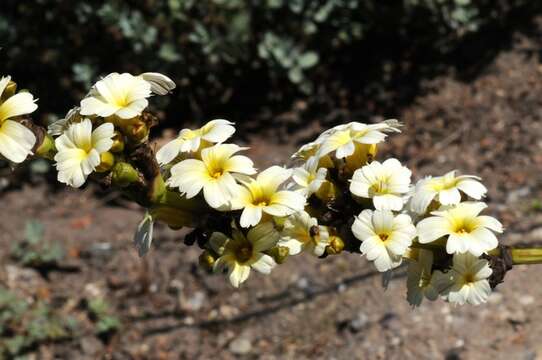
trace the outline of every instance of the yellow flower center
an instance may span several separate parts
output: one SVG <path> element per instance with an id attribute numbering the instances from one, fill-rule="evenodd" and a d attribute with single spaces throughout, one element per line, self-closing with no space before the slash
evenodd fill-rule
<path id="1" fill-rule="evenodd" d="M 386 194 L 389 192 L 389 188 L 387 179 L 382 179 L 377 182 L 371 185 L 370 191 L 375 194 Z"/>
<path id="2" fill-rule="evenodd" d="M 475 282 L 475 280 L 474 275 L 469 273 L 470 274 L 465 274 L 464 277 L 464 282 L 467 284 L 471 284 Z"/>
<path id="3" fill-rule="evenodd" d="M 219 170 L 214 170 L 211 174 L 211 178 L 212 176 L 215 180 L 216 179 L 220 178 L 223 174 L 224 173 L 222 169 L 217 169 Z"/>
<path id="4" fill-rule="evenodd" d="M 389 238 L 389 234 L 385 233 L 382 233 L 378 235 L 382 242 L 386 242 Z"/>
<path id="5" fill-rule="evenodd" d="M 456 187 L 458 181 L 454 178 L 450 179 L 448 179 L 442 180 L 444 179 L 439 180 L 435 180 L 431 181 L 430 186 L 432 190 L 439 192 L 439 191 L 448 190 L 453 188 Z"/>
<path id="6" fill-rule="evenodd" d="M 467 218 L 468 219 L 459 219 L 455 221 L 454 228 L 454 232 L 457 234 L 463 235 L 464 234 L 468 234 L 475 230 L 476 226 L 475 226 L 474 222 Z"/>

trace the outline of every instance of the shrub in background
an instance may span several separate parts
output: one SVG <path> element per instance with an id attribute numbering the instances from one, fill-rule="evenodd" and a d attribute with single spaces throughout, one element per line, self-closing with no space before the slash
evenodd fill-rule
<path id="1" fill-rule="evenodd" d="M 355 0 L 194 0 L 98 1 L 76 2 L 65 0 L 37 0 L 30 2 L 3 0 L 0 16 L 0 52 L 4 66 L 2 72 L 11 74 L 40 94 L 42 107 L 61 115 L 97 76 L 113 71 L 141 72 L 145 68 L 171 75 L 180 88 L 167 111 L 178 111 L 198 120 L 216 113 L 234 115 L 241 104 L 245 115 L 252 105 L 257 106 L 273 99 L 287 104 L 292 97 L 317 93 L 332 97 L 342 88 L 352 92 L 389 86 L 395 73 L 405 68 L 405 61 L 420 67 L 441 63 L 467 35 L 477 32 L 488 24 L 506 22 L 509 16 L 524 15 L 532 17 L 537 6 L 525 0 L 405 0 L 388 2 Z"/>

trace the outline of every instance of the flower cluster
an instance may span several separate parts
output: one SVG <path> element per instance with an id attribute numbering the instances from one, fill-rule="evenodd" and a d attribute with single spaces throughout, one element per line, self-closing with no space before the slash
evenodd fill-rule
<path id="1" fill-rule="evenodd" d="M 174 88 L 175 84 L 170 79 L 163 75 L 155 73 L 147 73 L 137 76 L 126 73 L 121 74 L 112 73 L 97 82 L 82 101 L 79 106 L 72 109 L 67 113 L 66 117 L 51 124 L 48 131 L 49 135 L 53 137 L 56 150 L 54 158 L 58 172 L 58 181 L 73 187 L 77 188 L 83 185 L 92 173 L 101 173 L 102 178 L 110 174 L 116 163 L 121 163 L 125 157 L 125 144 L 137 145 L 146 139 L 153 120 L 150 116 L 146 116 L 145 111 L 148 105 L 148 99 L 153 93 L 163 95 Z"/>
<path id="2" fill-rule="evenodd" d="M 155 153 L 149 142 L 149 132 L 158 119 L 147 109 L 151 95 L 167 95 L 176 85 L 166 76 L 154 72 L 138 75 L 112 73 L 97 82 L 79 105 L 68 112 L 65 118 L 50 125 L 47 134 L 22 117 L 37 109 L 32 95 L 26 92 L 16 93 L 15 85 L 8 76 L 0 79 L 0 155 L 15 163 L 20 163 L 33 153 L 55 161 L 59 181 L 73 187 L 81 187 L 90 177 L 104 185 L 119 189 L 128 197 L 146 208 L 146 213 L 135 234 L 134 242 L 142 257 L 151 247 L 154 222 L 160 221 L 175 229 L 190 227 L 194 229 L 185 239 L 186 244 L 197 244 L 202 250 L 199 263 L 211 272 L 226 272 L 231 285 L 238 287 L 248 279 L 252 270 L 266 275 L 289 257 L 305 252 L 322 259 L 349 250 L 367 258 L 386 278 L 404 263 L 407 268 L 407 299 L 415 307 L 425 300 L 441 298 L 455 304 L 479 304 L 486 301 L 493 287 L 500 279 L 495 277 L 489 259 L 499 253 L 497 234 L 504 230 L 499 220 L 481 213 L 488 207 L 482 201 L 487 191 L 478 177 L 450 172 L 440 177 L 427 177 L 412 185 L 412 172 L 397 159 L 376 160 L 379 145 L 392 133 L 400 132 L 400 123 L 393 119 L 374 124 L 352 122 L 329 129 L 294 154 L 292 167 L 273 166 L 259 171 L 245 152 L 249 149 L 230 142 L 235 132 L 234 124 L 224 119 L 212 120 L 197 129 L 184 129 L 172 140 Z"/>

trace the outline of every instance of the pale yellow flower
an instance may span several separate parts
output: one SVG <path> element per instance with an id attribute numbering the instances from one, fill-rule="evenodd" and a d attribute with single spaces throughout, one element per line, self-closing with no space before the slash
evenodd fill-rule
<path id="1" fill-rule="evenodd" d="M 288 247 L 290 256 L 298 254 L 302 251 L 308 252 L 316 256 L 320 256 L 324 254 L 325 248 L 329 245 L 330 239 L 328 228 L 324 226 L 319 226 L 316 218 L 311 217 L 307 212 L 302 211 L 289 216 L 286 220 L 285 220 L 279 243 L 280 246 Z"/>
<path id="2" fill-rule="evenodd" d="M 348 124 L 336 127 L 334 131 L 328 133 L 326 138 L 322 142 L 316 155 L 320 157 L 335 151 L 335 158 L 344 158 L 353 154 L 355 150 L 355 143 L 368 144 L 377 144 L 385 140 L 387 132 L 399 132 L 400 123 L 393 119 L 375 124 L 367 124 L 356 122 L 352 122 Z"/>
<path id="3" fill-rule="evenodd" d="M 372 199 L 376 209 L 383 210 L 393 210 L 397 211 L 401 210 L 405 201 L 405 197 L 409 190 L 411 171 L 405 167 L 396 159 L 388 159 L 382 163 L 375 161 L 356 170 L 351 178 L 350 190 L 353 194 L 359 197 Z"/>
<path id="4" fill-rule="evenodd" d="M 214 271 L 220 271 L 224 269 L 228 269 L 228 276 L 231 284 L 235 287 L 239 287 L 241 283 L 245 282 L 249 276 L 251 268 L 263 274 L 269 274 L 276 264 L 272 257 L 264 253 L 276 245 L 279 237 L 278 233 L 271 222 L 259 224 L 259 225 L 249 230 L 246 236 L 238 229 L 233 229 L 231 238 L 220 232 L 214 232 L 211 236 L 209 243 L 214 252 L 218 254 L 219 258 L 214 262 Z"/>
<path id="5" fill-rule="evenodd" d="M 246 227 L 253 226 L 259 223 L 264 212 L 272 216 L 282 217 L 287 216 L 304 209 L 306 198 L 297 192 L 285 190 L 280 190 L 279 186 L 287 180 L 292 175 L 290 171 L 278 166 L 273 166 L 258 174 L 257 179 L 247 179 L 239 189 L 238 193 L 232 200 L 232 209 L 243 209 L 240 220 L 241 227 Z"/>
<path id="6" fill-rule="evenodd" d="M 21 163 L 32 153 L 32 149 L 36 142 L 36 138 L 33 132 L 21 124 L 11 119 L 34 112 L 37 108 L 33 95 L 27 92 L 20 92 L 11 96 L 0 104 L 0 154 L 5 158 L 14 163 Z M 0 78 L 0 95 L 1 97 L 8 84 L 11 78 L 8 76 Z"/>
<path id="7" fill-rule="evenodd" d="M 452 171 L 440 177 L 429 177 L 418 182 L 415 187 L 410 203 L 410 208 L 415 212 L 419 214 L 424 214 L 433 200 L 435 200 L 442 205 L 455 205 L 461 202 L 461 198 L 460 191 L 464 193 L 475 200 L 479 200 L 483 198 L 487 191 L 486 187 L 479 182 L 480 178 L 475 176 L 469 175 L 455 176 L 455 171 Z"/>
<path id="8" fill-rule="evenodd" d="M 147 98 L 151 96 L 151 84 L 143 78 L 126 73 L 120 74 L 116 73 L 112 73 L 96 83 L 87 97 L 82 100 L 80 106 L 80 114 L 84 116 L 96 115 L 102 117 L 108 117 L 114 115 L 122 119 L 131 119 L 141 114 L 148 105 Z"/>
<path id="9" fill-rule="evenodd" d="M 438 271 L 435 273 L 439 277 L 439 281 L 444 297 L 451 303 L 459 305 L 469 304 L 478 305 L 486 302 L 491 292 L 491 288 L 488 280 L 492 273 L 492 271 L 487 260 L 479 258 L 467 253 L 465 254 L 454 254 L 453 259 L 453 265 L 451 269 L 445 273 Z"/>
<path id="10" fill-rule="evenodd" d="M 394 215 L 390 210 L 363 210 L 355 220 L 352 226 L 352 232 L 357 239 L 361 241 L 360 250 L 362 254 L 366 256 L 368 260 L 373 261 L 378 271 L 383 272 L 393 269 L 400 265 L 402 261 L 402 257 L 406 252 L 416 235 L 416 229 L 408 215 L 404 214 Z"/>
<path id="11" fill-rule="evenodd" d="M 239 187 L 235 179 L 236 174 L 240 174 L 251 175 L 256 173 L 252 162 L 248 157 L 234 154 L 247 148 L 242 148 L 234 144 L 218 144 L 211 147 L 206 148 L 201 151 L 201 160 L 195 159 L 190 159 L 184 160 L 175 165 L 171 169 L 171 177 L 167 180 L 167 184 L 172 187 L 177 187 L 181 193 L 185 193 L 187 198 L 191 198 L 195 196 L 203 190 L 204 198 L 209 205 L 214 208 L 218 208 L 227 205 L 233 197 L 237 195 Z"/>
<path id="12" fill-rule="evenodd" d="M 104 123 L 93 130 L 92 123 L 88 118 L 81 122 L 70 124 L 63 134 L 55 139 L 55 146 L 58 151 L 54 158 L 58 172 L 57 178 L 59 182 L 67 184 L 73 187 L 77 188 L 84 184 L 87 178 L 96 168 L 101 162 L 100 155 L 110 149 L 113 143 L 114 127 L 112 123 Z"/>
<path id="13" fill-rule="evenodd" d="M 317 192 L 326 180 L 327 173 L 327 169 L 319 166 L 319 159 L 313 156 L 308 159 L 303 166 L 293 169 L 292 178 L 295 184 L 291 189 L 299 192 L 305 196 L 308 197 Z"/>
<path id="14" fill-rule="evenodd" d="M 487 207 L 486 203 L 478 202 L 464 202 L 452 207 L 444 207 L 438 211 L 431 212 L 432 216 L 421 220 L 417 225 L 419 242 L 423 244 L 432 242 L 444 237 L 446 240 L 446 251 L 450 254 L 468 252 L 475 256 L 479 256 L 497 247 L 498 241 L 492 231 L 499 233 L 503 231 L 502 225 L 499 221 L 492 217 L 488 216 L 479 215 L 481 211 Z"/>
<path id="15" fill-rule="evenodd" d="M 202 127 L 196 130 L 186 129 L 181 130 L 177 138 L 171 141 L 158 150 L 156 157 L 160 165 L 164 165 L 173 161 L 176 157 L 182 153 L 194 153 L 201 149 L 202 145 L 207 144 L 211 144 L 222 143 L 231 137 L 235 131 L 234 123 L 221 119 L 217 119 L 209 122 Z"/>

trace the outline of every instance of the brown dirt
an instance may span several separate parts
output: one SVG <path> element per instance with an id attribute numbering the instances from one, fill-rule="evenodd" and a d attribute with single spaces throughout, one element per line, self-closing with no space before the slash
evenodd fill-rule
<path id="1" fill-rule="evenodd" d="M 92 189 L 83 191 L 65 190 L 52 196 L 46 187 L 27 187 L 1 195 L 3 211 L 0 232 L 1 277 L 13 290 L 34 298 L 45 297 L 60 309 L 77 314 L 84 324 L 89 322 L 75 304 L 90 294 L 100 294 L 113 304 L 114 311 L 122 320 L 124 328 L 105 343 L 90 334 L 65 342 L 40 346 L 34 353 L 42 358 L 186 359 L 222 358 L 302 359 L 309 358 L 362 359 L 542 359 L 542 347 L 539 336 L 542 331 L 542 285 L 538 287 L 542 266 L 519 266 L 513 269 L 484 307 L 453 307 L 441 301 L 426 303 L 419 309 L 411 310 L 405 299 L 405 282 L 400 269 L 386 291 L 381 286 L 381 279 L 366 260 L 351 254 L 319 260 L 306 255 L 292 258 L 268 276 L 255 275 L 238 291 L 233 290 L 222 276 L 207 275 L 197 267 L 198 249 L 184 246 L 181 240 L 186 231 L 175 232 L 157 225 L 153 249 L 142 261 L 131 244 L 132 234 L 143 213 L 137 208 L 116 206 L 123 201 L 109 197 L 96 197 Z M 527 242 L 540 245 L 542 241 L 542 213 L 537 202 L 542 200 L 542 67 L 536 57 L 525 50 L 533 46 L 527 39 L 518 37 L 515 48 L 502 53 L 474 81 L 462 82 L 449 75 L 424 83 L 424 94 L 397 115 L 405 124 L 403 135 L 393 135 L 378 156 L 382 158 L 393 156 L 405 161 L 413 170 L 416 178 L 457 169 L 464 173 L 481 175 L 489 189 L 490 212 L 502 220 L 508 229 L 501 239 L 504 244 Z M 24 224 L 29 219 L 37 219 L 46 226 L 45 240 L 61 241 L 69 255 L 66 262 L 78 268 L 75 272 L 52 271 L 46 280 L 36 272 L 24 281 L 14 281 L 12 272 L 22 270 L 9 256 L 9 244 L 22 240 Z M 278 118 L 277 127 L 252 135 L 249 154 L 262 167 L 286 161 L 301 140 L 316 135 L 322 126 L 317 116 L 286 137 L 283 129 L 298 120 L 295 110 Z"/>

